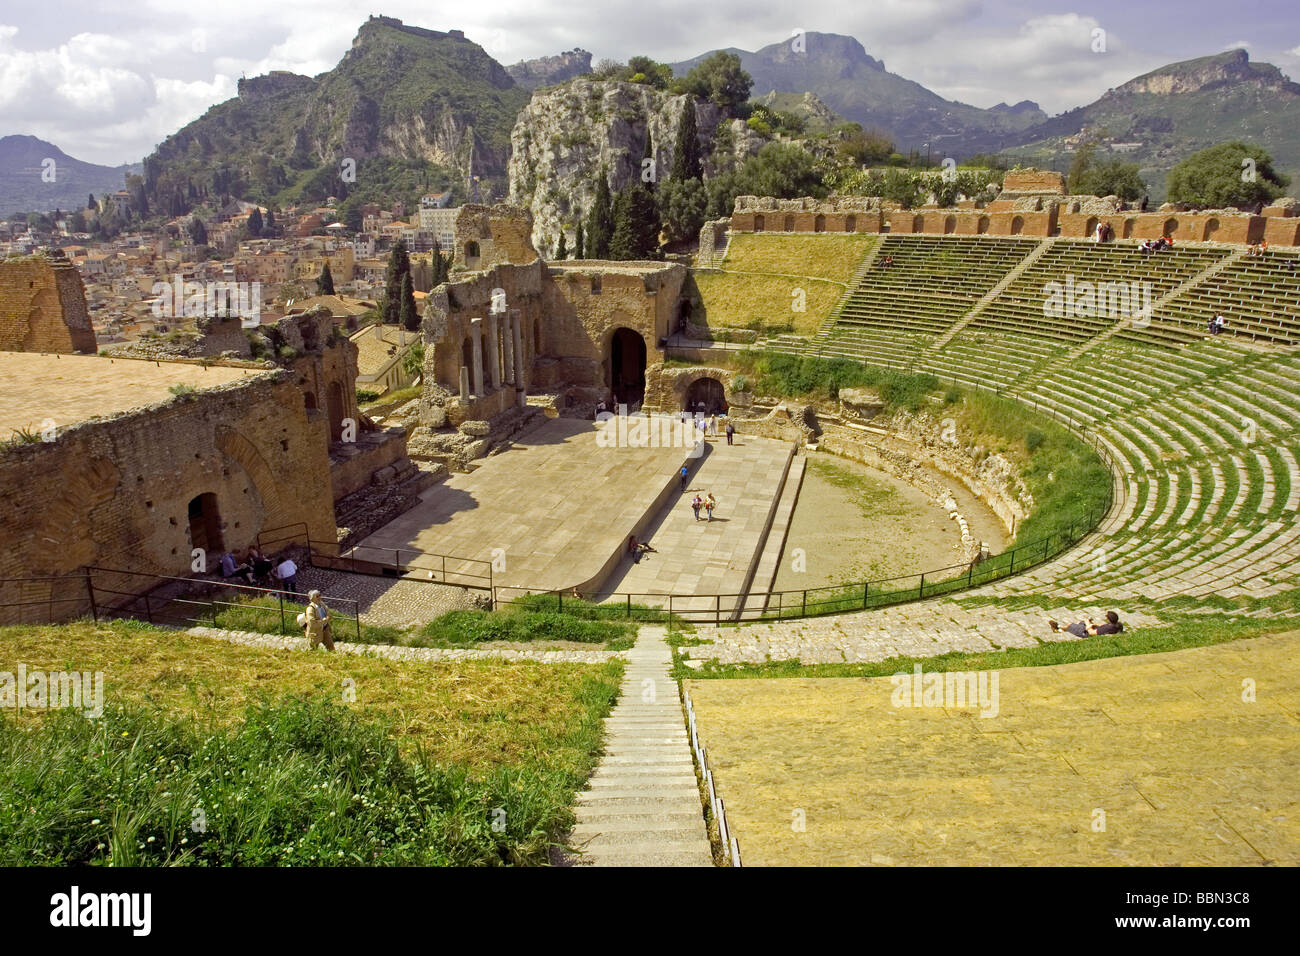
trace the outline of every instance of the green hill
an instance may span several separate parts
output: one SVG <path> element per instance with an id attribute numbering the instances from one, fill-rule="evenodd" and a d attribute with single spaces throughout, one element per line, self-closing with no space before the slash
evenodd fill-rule
<path id="1" fill-rule="evenodd" d="M 173 216 L 228 196 L 281 203 L 353 194 L 412 193 L 428 188 L 471 189 L 471 176 L 482 177 L 484 188 L 503 192 L 510 130 L 528 95 L 490 55 L 457 31 L 446 33 L 407 26 L 391 18 L 371 17 L 359 30 L 351 48 L 335 68 L 314 78 L 281 72 L 240 80 L 238 97 L 218 105 L 162 142 L 144 163 L 151 208 Z M 355 181 L 346 181 L 339 173 L 344 159 L 356 161 Z"/>

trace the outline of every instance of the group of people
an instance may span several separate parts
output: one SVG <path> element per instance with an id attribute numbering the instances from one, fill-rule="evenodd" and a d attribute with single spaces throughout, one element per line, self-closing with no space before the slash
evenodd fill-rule
<path id="1" fill-rule="evenodd" d="M 1210 334 L 1215 335 L 1220 334 L 1226 330 L 1228 321 L 1224 315 L 1219 314 L 1208 321 L 1208 330 Z"/>
<path id="2" fill-rule="evenodd" d="M 1139 246 L 1140 251 L 1145 254 L 1171 249 L 1175 243 L 1168 235 L 1161 238 L 1153 240 L 1144 240 Z"/>
<path id="3" fill-rule="evenodd" d="M 711 522 L 713 517 L 713 512 L 716 507 L 716 501 L 712 493 L 708 493 L 702 498 L 698 493 L 693 498 L 691 504 L 696 522 L 700 520 L 700 515 L 701 509 L 705 511 L 707 517 L 707 521 Z"/>
<path id="4" fill-rule="evenodd" d="M 298 594 L 296 576 L 298 568 L 295 562 L 286 555 L 277 563 L 263 554 L 258 547 L 254 546 L 249 548 L 246 558 L 243 563 L 239 562 L 234 553 L 228 551 L 224 553 L 220 561 L 221 576 L 225 579 L 239 579 L 246 585 L 269 586 L 274 582 L 279 582 L 280 588 L 286 594 Z"/>
<path id="5" fill-rule="evenodd" d="M 893 267 L 894 263 L 892 255 L 886 255 L 878 264 L 878 268 L 884 269 Z"/>
<path id="6" fill-rule="evenodd" d="M 1098 224 L 1094 236 L 1095 241 L 1099 243 L 1111 241 L 1114 237 L 1114 231 L 1109 222 L 1103 222 Z"/>
<path id="7" fill-rule="evenodd" d="M 1268 244 L 1267 240 L 1261 240 L 1261 242 L 1249 244 L 1245 253 L 1247 257 L 1262 257 L 1266 255 L 1268 250 Z"/>

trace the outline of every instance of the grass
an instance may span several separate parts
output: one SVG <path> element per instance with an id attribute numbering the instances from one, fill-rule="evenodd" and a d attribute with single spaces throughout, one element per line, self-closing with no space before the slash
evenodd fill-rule
<path id="1" fill-rule="evenodd" d="M 754 390 L 761 395 L 812 399 L 837 397 L 840 389 L 852 387 L 869 387 L 878 391 L 887 410 L 919 409 L 929 395 L 940 387 L 938 379 L 926 373 L 913 374 L 866 365 L 847 359 L 834 359 L 751 350 L 745 350 L 736 354 L 734 364 L 754 381 Z"/>
<path id="2" fill-rule="evenodd" d="M 688 279 L 684 292 L 692 299 L 694 323 L 709 327 L 717 336 L 722 329 L 750 328 L 760 332 L 778 329 L 806 335 L 815 332 L 845 292 L 844 285 L 812 277 L 695 272 Z"/>
<path id="3" fill-rule="evenodd" d="M 917 663 L 930 672 L 984 670 L 1055 665 L 1109 658 L 1165 652 L 1262 636 L 1294 628 L 1294 621 L 1282 622 L 1217 615 L 1170 615 L 1179 618 L 1167 627 L 1132 630 L 1116 635 L 1093 636 L 1082 640 L 1044 643 L 1036 647 L 974 653 L 953 652 L 933 657 L 900 656 L 877 662 L 833 664 L 803 664 L 796 660 L 749 664 L 720 664 L 707 660 L 701 669 L 687 668 L 674 650 L 674 678 L 679 679 L 878 677 L 911 671 Z"/>
<path id="4" fill-rule="evenodd" d="M 60 627 L 0 627 L 3 645 L 30 669 L 89 670 L 105 672 L 106 715 L 96 722 L 73 712 L 13 711 L 0 715 L 0 864 L 225 865 L 438 865 L 539 864 L 572 821 L 570 804 L 598 760 L 602 721 L 617 697 L 622 663 L 594 665 L 489 662 L 403 663 L 371 658 L 248 648 L 137 624 L 78 622 Z M 195 830 L 196 809 L 203 815 L 204 830 Z"/>
<path id="5" fill-rule="evenodd" d="M 620 604 L 617 614 L 600 605 L 578 606 L 566 600 L 564 614 L 547 608 L 545 601 L 521 599 L 496 611 L 462 610 L 447 612 L 416 630 L 361 622 L 359 643 L 425 647 L 465 647 L 484 642 L 574 642 L 597 645 L 606 650 L 623 650 L 631 647 L 635 637 L 635 624 L 622 619 L 627 611 Z M 288 601 L 284 603 L 283 627 L 278 598 L 260 597 L 221 607 L 214 626 L 223 629 L 269 633 L 302 635 L 295 619 L 305 604 Z M 337 641 L 357 642 L 356 620 L 336 607 L 332 627 Z"/>
<path id="6" fill-rule="evenodd" d="M 735 271 L 801 275 L 848 283 L 858 265 L 876 243 L 877 237 L 870 235 L 812 235 L 802 234 L 788 235 L 736 234 L 730 238 L 724 263 L 724 269 Z"/>

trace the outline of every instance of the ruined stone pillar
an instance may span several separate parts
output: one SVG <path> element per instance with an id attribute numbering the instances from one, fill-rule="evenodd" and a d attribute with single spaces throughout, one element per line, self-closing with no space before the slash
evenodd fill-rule
<path id="1" fill-rule="evenodd" d="M 473 392 L 475 397 L 481 397 L 485 394 L 483 386 L 484 382 L 483 373 L 483 319 L 474 317 L 471 321 L 472 353 L 472 361 L 471 372 Z"/>
<path id="2" fill-rule="evenodd" d="M 512 344 L 514 355 L 516 394 L 517 405 L 523 408 L 526 404 L 526 381 L 521 332 L 521 320 L 517 310 L 512 316 L 511 326 Z"/>
<path id="3" fill-rule="evenodd" d="M 469 390 L 469 369 L 462 365 L 459 370 L 459 383 L 460 399 L 463 404 L 468 404 L 470 395 Z"/>
<path id="4" fill-rule="evenodd" d="M 515 348 L 514 344 L 515 338 L 513 331 L 514 322 L 510 317 L 503 315 L 501 324 L 502 330 L 503 359 L 502 363 L 505 371 L 505 382 L 507 386 L 514 386 L 518 381 L 515 364 Z"/>
<path id="5" fill-rule="evenodd" d="M 498 356 L 498 315 L 490 311 L 485 322 L 486 342 L 485 355 L 487 384 L 494 390 L 500 388 L 501 384 L 500 371 L 500 364 Z"/>

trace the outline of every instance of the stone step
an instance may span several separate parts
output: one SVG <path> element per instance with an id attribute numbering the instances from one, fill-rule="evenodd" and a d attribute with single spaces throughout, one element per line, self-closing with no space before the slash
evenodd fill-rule
<path id="1" fill-rule="evenodd" d="M 714 866 L 712 855 L 706 841 L 702 846 L 696 846 L 695 842 L 663 845 L 653 841 L 612 846 L 589 847 L 583 852 L 582 865 L 626 867 L 635 866 L 657 867 L 674 866 Z"/>

